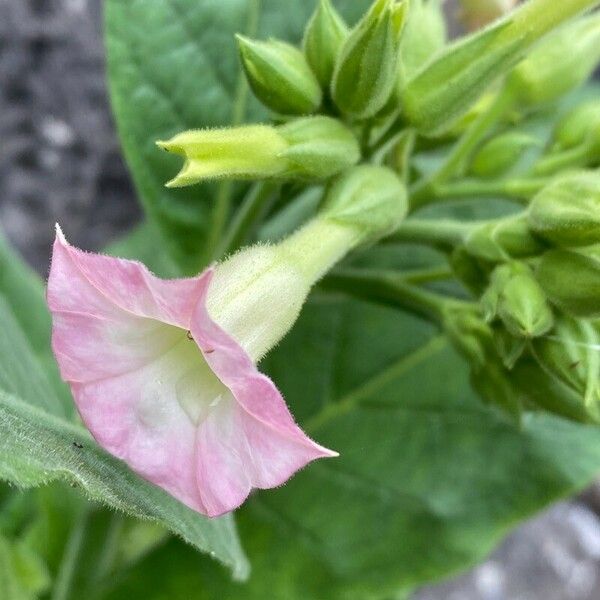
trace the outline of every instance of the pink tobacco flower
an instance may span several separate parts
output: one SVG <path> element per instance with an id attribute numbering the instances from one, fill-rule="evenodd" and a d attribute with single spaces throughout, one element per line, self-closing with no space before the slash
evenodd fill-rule
<path id="1" fill-rule="evenodd" d="M 337 454 L 310 440 L 295 423 L 279 391 L 270 379 L 258 371 L 242 340 L 225 331 L 210 315 L 206 303 L 212 283 L 222 285 L 225 278 L 237 276 L 230 267 L 216 276 L 214 267 L 191 279 L 159 280 L 141 263 L 81 251 L 69 245 L 57 227 L 47 297 L 53 320 L 52 346 L 63 377 L 69 384 L 81 418 L 99 444 L 112 454 L 126 462 L 139 475 L 161 487 L 197 512 L 213 517 L 237 508 L 254 488 L 271 488 L 281 484 L 312 460 Z"/>

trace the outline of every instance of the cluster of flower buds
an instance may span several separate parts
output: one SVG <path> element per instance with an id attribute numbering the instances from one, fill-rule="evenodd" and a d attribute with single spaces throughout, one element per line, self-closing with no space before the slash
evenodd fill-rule
<path id="1" fill-rule="evenodd" d="M 465 344 L 465 340 L 476 338 L 485 369 L 475 369 L 478 388 L 486 398 L 505 408 L 507 395 L 518 400 L 519 409 L 535 406 L 578 420 L 600 422 L 600 329 L 597 321 L 600 317 L 600 172 L 589 170 L 569 172 L 553 179 L 536 194 L 521 214 L 461 227 L 451 260 L 454 273 L 479 300 L 479 311 L 470 317 L 470 333 L 451 336 L 458 348 L 475 364 L 472 341 Z M 510 394 L 503 388 L 488 387 L 490 364 L 495 374 L 501 368 L 512 389 Z M 464 315 L 459 319 L 453 314 L 451 330 L 464 330 Z M 507 407 L 514 413 L 514 402 Z"/>

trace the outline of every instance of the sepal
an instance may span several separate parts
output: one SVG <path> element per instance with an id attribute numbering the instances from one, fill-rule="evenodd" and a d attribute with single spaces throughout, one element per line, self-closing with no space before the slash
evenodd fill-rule
<path id="1" fill-rule="evenodd" d="M 386 105 L 396 87 L 398 72 L 400 39 L 404 24 L 407 2 L 397 3 L 393 0 L 376 0 L 371 8 L 353 29 L 343 45 L 337 60 L 332 83 L 332 98 L 339 109 L 348 116 L 357 119 L 366 119 L 374 116 Z"/>
<path id="2" fill-rule="evenodd" d="M 342 46 L 348 35 L 349 29 L 341 16 L 332 5 L 330 0 L 321 0 L 306 27 L 303 40 L 303 49 L 307 60 L 323 89 L 327 90 L 331 82 L 336 61 Z"/>
<path id="3" fill-rule="evenodd" d="M 407 214 L 408 204 L 406 188 L 397 175 L 390 168 L 368 165 L 361 165 L 348 170 L 332 183 L 326 193 L 320 213 L 323 217 L 351 226 L 359 230 L 363 243 L 374 241 L 383 236 L 391 234 L 400 224 Z"/>

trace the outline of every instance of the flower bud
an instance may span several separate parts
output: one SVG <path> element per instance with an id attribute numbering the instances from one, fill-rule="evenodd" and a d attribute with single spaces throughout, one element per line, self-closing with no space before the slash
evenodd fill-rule
<path id="1" fill-rule="evenodd" d="M 498 135 L 487 142 L 474 156 L 470 169 L 472 174 L 482 178 L 494 178 L 503 175 L 516 165 L 521 158 L 523 153 L 527 148 L 537 144 L 537 140 L 530 135 L 515 131 L 511 131 Z"/>
<path id="2" fill-rule="evenodd" d="M 524 397 L 528 407 L 541 409 L 560 416 L 577 422 L 592 423 L 600 423 L 600 416 L 593 407 L 587 408 L 580 394 L 576 392 L 557 378 L 552 376 L 539 366 L 535 360 L 530 358 L 517 361 L 510 375 L 514 385 Z"/>
<path id="3" fill-rule="evenodd" d="M 562 27 L 549 35 L 513 70 L 508 79 L 508 84 L 517 95 L 522 104 L 533 106 L 553 101 L 582 84 L 593 72 L 600 58 L 600 15 L 592 15 L 575 21 Z"/>
<path id="4" fill-rule="evenodd" d="M 519 258 L 538 255 L 545 248 L 542 243 L 532 236 L 528 227 L 527 218 L 523 215 L 518 215 L 483 223 L 472 230 L 465 242 L 465 246 L 468 252 L 477 257 L 494 262 L 501 262 L 513 258 Z"/>
<path id="5" fill-rule="evenodd" d="M 553 181 L 536 195 L 530 204 L 528 217 L 530 229 L 541 237 L 559 246 L 576 247 L 600 243 L 600 173 L 592 171 L 582 171 L 568 174 Z"/>
<path id="6" fill-rule="evenodd" d="M 600 128 L 600 101 L 594 100 L 578 106 L 569 112 L 558 124 L 553 135 L 556 147 L 560 149 L 568 149 L 576 147 L 584 143 L 592 130 Z"/>
<path id="7" fill-rule="evenodd" d="M 307 60 L 323 89 L 328 89 L 333 73 L 337 57 L 344 42 L 348 35 L 348 28 L 340 15 L 332 5 L 330 0 L 320 0 L 318 5 L 306 28 L 303 41 L 303 49 Z"/>
<path id="8" fill-rule="evenodd" d="M 512 262 L 496 268 L 492 275 L 490 286 L 482 298 L 482 305 L 486 320 L 490 321 L 496 318 L 500 319 L 510 334 L 519 338 L 531 338 L 540 336 L 547 332 L 553 325 L 553 314 L 544 294 L 528 266 L 523 263 Z"/>
<path id="9" fill-rule="evenodd" d="M 406 188 L 396 174 L 389 168 L 369 165 L 361 165 L 348 170 L 332 183 L 326 193 L 320 215 L 340 223 L 354 226 L 360 230 L 363 242 L 370 242 L 391 233 L 396 229 L 407 214 L 408 204 Z"/>
<path id="10" fill-rule="evenodd" d="M 589 407 L 593 406 L 600 407 L 600 337 L 594 327 L 588 320 L 576 319 L 562 315 L 557 321 L 551 335 L 535 340 L 532 346 L 534 356 L 542 368 L 551 376 L 557 378 L 582 398 L 585 405 Z"/>
<path id="11" fill-rule="evenodd" d="M 446 23 L 441 4 L 441 0 L 411 0 L 405 28 L 402 36 L 400 48 L 400 87 L 404 87 L 409 80 L 446 44 L 447 36 Z"/>
<path id="12" fill-rule="evenodd" d="M 181 187 L 194 184 L 203 180 L 226 177 L 241 178 L 264 178 L 282 175 L 286 170 L 286 161 L 279 156 L 288 146 L 285 140 L 273 127 L 262 125 L 247 125 L 239 127 L 219 129 L 191 130 L 183 132 L 164 142 L 157 142 L 158 146 L 169 152 L 183 156 L 185 160 L 183 167 L 176 177 L 167 183 L 167 187 Z"/>
<path id="13" fill-rule="evenodd" d="M 300 115 L 314 113 L 321 104 L 322 96 L 320 85 L 301 51 L 289 44 L 277 40 L 261 41 L 252 40 L 241 35 L 237 35 L 241 59 L 249 84 L 257 98 L 267 107 L 278 113 Z"/>
<path id="14" fill-rule="evenodd" d="M 303 177 L 325 179 L 357 163 L 360 158 L 360 147 L 354 135 L 342 122 L 335 119 L 323 116 L 317 116 L 297 119 L 279 127 L 278 131 L 289 145 L 287 149 L 281 152 L 280 157 L 285 159 L 288 163 L 288 167 L 295 175 Z"/>
<path id="15" fill-rule="evenodd" d="M 458 41 L 448 46 L 431 62 L 413 78 L 408 83 L 404 89 L 402 97 L 404 112 L 408 121 L 424 134 L 433 136 L 442 134 L 452 127 L 459 118 L 466 113 L 491 83 L 514 63 L 525 49 L 525 42 L 519 38 L 506 35 L 507 24 L 504 20 L 496 25 Z"/>
<path id="16" fill-rule="evenodd" d="M 528 340 L 523 337 L 517 337 L 513 335 L 501 324 L 498 323 L 492 326 L 494 341 L 497 352 L 501 359 L 504 366 L 508 369 L 512 369 L 516 363 L 523 354 L 527 346 Z"/>
<path id="17" fill-rule="evenodd" d="M 460 0 L 461 8 L 461 18 L 465 23 L 469 29 L 474 30 L 480 28 L 507 13 L 516 5 L 517 0 Z"/>
<path id="18" fill-rule="evenodd" d="M 289 178 L 309 178 L 322 179 L 332 176 L 356 163 L 360 157 L 359 146 L 352 132 L 339 121 L 328 117 L 317 116 L 297 119 L 279 127 L 260 125 L 249 125 L 233 128 L 206 130 L 191 130 L 177 135 L 167 142 L 158 142 L 159 146 L 170 152 L 178 154 L 185 158 L 184 166 L 178 175 L 166 184 L 170 187 L 181 187 L 209 179 L 228 177 L 242 179 L 261 179 L 274 177 Z"/>
<path id="19" fill-rule="evenodd" d="M 455 348 L 469 361 L 471 370 L 471 382 L 474 388 L 484 401 L 500 408 L 515 420 L 519 419 L 521 411 L 521 406 L 497 352 L 492 331 L 477 312 L 469 308 L 449 309 L 444 316 L 444 330 Z"/>
<path id="20" fill-rule="evenodd" d="M 542 257 L 536 272 L 536 278 L 551 301 L 566 312 L 575 316 L 586 318 L 600 318 L 600 250 L 596 245 L 581 251 L 567 250 L 552 250 L 545 253 Z"/>
<path id="21" fill-rule="evenodd" d="M 358 119 L 365 119 L 373 116 L 383 108 L 391 96 L 397 81 L 400 39 L 405 19 L 406 3 L 397 4 L 394 0 L 376 0 L 372 7 L 351 32 L 342 47 L 335 68 L 332 84 L 332 96 L 335 103 L 345 114 Z"/>
<path id="22" fill-rule="evenodd" d="M 560 3 L 560 10 L 552 8 L 556 0 L 540 0 L 526 3 L 493 25 L 447 46 L 442 52 L 410 81 L 404 90 L 403 103 L 406 119 L 420 131 L 428 135 L 439 135 L 449 129 L 458 118 L 466 112 L 488 87 L 521 60 L 529 48 L 547 32 L 587 8 L 579 2 Z M 501 98 L 509 106 L 513 99 L 510 92 Z M 570 48 L 563 51 L 568 55 Z M 501 106 L 504 111 L 508 106 Z"/>

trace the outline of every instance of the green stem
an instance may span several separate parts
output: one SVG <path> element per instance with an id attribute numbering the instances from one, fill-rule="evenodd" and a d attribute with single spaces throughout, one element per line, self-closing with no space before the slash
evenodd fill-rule
<path id="1" fill-rule="evenodd" d="M 228 219 L 231 207 L 231 199 L 233 191 L 233 181 L 225 180 L 219 184 L 211 216 L 211 226 L 206 245 L 205 255 L 208 260 L 213 256 L 222 236 L 223 230 Z M 246 110 L 248 94 L 248 85 L 244 74 L 241 69 L 237 81 L 231 117 L 231 125 L 235 126 L 240 124 L 244 121 Z M 261 0 L 251 0 L 248 10 L 247 21 L 248 25 L 244 33 L 250 37 L 255 35 L 258 27 L 261 5 Z"/>
<path id="2" fill-rule="evenodd" d="M 327 276 L 321 283 L 319 287 L 325 291 L 340 292 L 359 298 L 408 311 L 441 326 L 447 310 L 453 305 L 463 305 L 462 301 L 437 294 L 406 282 L 401 273 L 386 271 L 380 271 L 364 269 L 336 269 Z"/>
<path id="3" fill-rule="evenodd" d="M 454 183 L 443 184 L 432 189 L 432 196 L 427 202 L 423 202 L 422 206 L 442 200 L 466 198 L 493 197 L 491 198 L 504 197 L 522 201 L 527 201 L 549 183 L 549 178 L 541 177 L 537 178 L 531 178 L 496 180 L 465 179 Z"/>
<path id="4" fill-rule="evenodd" d="M 262 221 L 273 197 L 277 185 L 271 182 L 262 182 L 252 187 L 245 198 L 222 238 L 214 254 L 213 258 L 217 260 L 235 251 L 247 242 L 258 227 Z"/>
<path id="5" fill-rule="evenodd" d="M 426 283 L 449 280 L 453 279 L 454 275 L 453 271 L 448 266 L 442 266 L 438 267 L 435 267 L 423 269 L 415 269 L 402 272 L 402 279 L 407 283 L 418 285 Z"/>
<path id="6" fill-rule="evenodd" d="M 557 153 L 550 154 L 540 159 L 534 167 L 536 173 L 547 176 L 569 168 L 582 167 L 586 167 L 589 156 L 589 147 L 586 143 L 582 145 Z"/>
<path id="7" fill-rule="evenodd" d="M 89 518 L 89 507 L 85 506 L 75 520 L 65 547 L 63 555 L 52 593 L 51 600 L 67 600 L 71 595 L 71 589 L 78 561 L 80 557 L 84 542 Z"/>
<path id="8" fill-rule="evenodd" d="M 423 244 L 441 247 L 453 247 L 462 243 L 473 228 L 476 223 L 470 222 L 462 222 L 451 220 L 422 220 L 410 218 L 404 221 L 396 232 L 385 240 L 387 243 L 408 243 Z"/>

